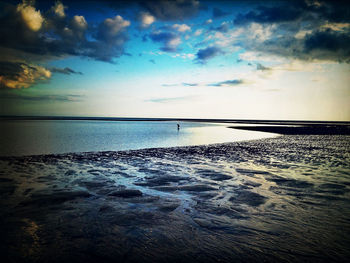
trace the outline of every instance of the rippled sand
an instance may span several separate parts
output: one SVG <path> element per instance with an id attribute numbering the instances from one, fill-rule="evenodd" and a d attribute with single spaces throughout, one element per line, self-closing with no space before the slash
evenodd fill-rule
<path id="1" fill-rule="evenodd" d="M 0 159 L 0 213 L 1 257 L 10 262 L 219 262 L 296 262 L 346 261 L 349 257 L 350 235 L 350 136 L 286 136 L 247 142 L 176 148 L 150 149 L 132 151 L 53 155 Z"/>

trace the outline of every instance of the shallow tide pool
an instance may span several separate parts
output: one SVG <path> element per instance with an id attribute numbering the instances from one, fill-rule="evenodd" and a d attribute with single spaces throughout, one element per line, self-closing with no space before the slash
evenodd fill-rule
<path id="1" fill-rule="evenodd" d="M 11 121 L 0 121 L 1 128 L 0 145 L 0 156 L 18 156 L 44 154 L 98 151 L 112 151 L 138 149 L 161 147 L 168 147 L 196 145 L 240 141 L 272 137 L 276 136 L 275 134 L 259 132 L 237 130 L 227 128 L 228 124 L 221 124 L 190 122 L 180 122 L 180 130 L 177 129 L 177 122 L 167 121 L 89 121 L 81 120 L 77 121 L 65 120 L 50 120 L 40 121 L 36 120 L 18 121 L 13 120 Z"/>

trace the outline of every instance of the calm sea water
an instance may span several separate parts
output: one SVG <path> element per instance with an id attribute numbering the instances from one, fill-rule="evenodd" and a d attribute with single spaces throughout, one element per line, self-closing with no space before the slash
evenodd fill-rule
<path id="1" fill-rule="evenodd" d="M 259 132 L 236 130 L 227 128 L 228 124 L 199 123 L 193 122 L 184 122 L 180 123 L 181 127 L 178 132 L 176 122 L 171 121 L 162 122 L 150 121 L 93 121 L 47 120 L 43 121 L 31 120 L 27 121 L 1 121 L 0 152 L 0 156 L 17 156 L 43 154 L 97 151 L 112 151 L 136 149 L 160 147 L 167 147 L 197 145 L 230 142 L 264 138 L 276 136 L 272 134 Z"/>

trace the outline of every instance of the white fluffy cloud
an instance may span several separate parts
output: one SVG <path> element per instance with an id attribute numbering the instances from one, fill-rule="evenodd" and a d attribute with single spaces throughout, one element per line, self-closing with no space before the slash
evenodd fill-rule
<path id="1" fill-rule="evenodd" d="M 201 29 L 197 29 L 194 33 L 195 36 L 198 36 L 202 34 L 203 30 Z"/>
<path id="2" fill-rule="evenodd" d="M 141 26 L 142 28 L 146 28 L 150 26 L 151 24 L 155 22 L 155 20 L 156 20 L 154 16 L 153 16 L 147 12 L 141 12 L 140 17 Z"/>
<path id="3" fill-rule="evenodd" d="M 173 29 L 178 30 L 176 31 L 183 32 L 190 31 L 191 29 L 192 28 L 185 24 L 175 24 L 171 27 L 173 27 Z"/>

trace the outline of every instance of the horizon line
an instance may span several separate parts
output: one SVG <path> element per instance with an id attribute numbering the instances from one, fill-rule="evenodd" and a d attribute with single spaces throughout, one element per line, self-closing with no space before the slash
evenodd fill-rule
<path id="1" fill-rule="evenodd" d="M 350 121 L 324 121 L 302 120 L 279 120 L 257 119 L 239 119 L 217 118 L 194 118 L 154 117 L 111 117 L 89 116 L 90 117 L 82 116 L 48 116 L 10 115 L 1 115 L 0 120 L 64 120 L 85 120 L 108 121 L 180 121 L 203 122 L 210 122 L 229 123 L 262 124 L 277 124 L 281 125 L 304 124 L 310 124 L 312 125 L 323 124 L 323 125 L 327 124 L 350 125 Z"/>

